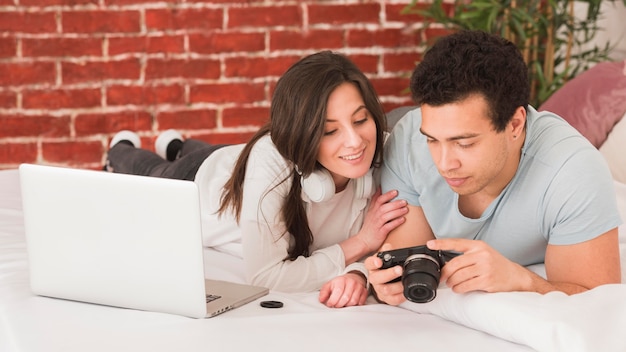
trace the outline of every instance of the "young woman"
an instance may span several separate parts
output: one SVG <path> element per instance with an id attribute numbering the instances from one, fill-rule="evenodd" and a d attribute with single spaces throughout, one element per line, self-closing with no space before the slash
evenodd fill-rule
<path id="1" fill-rule="evenodd" d="M 391 201 L 396 195 L 395 190 L 380 195 L 372 174 L 381 161 L 386 120 L 375 91 L 366 77 L 350 60 L 340 54 L 324 51 L 305 57 L 290 67 L 277 83 L 270 109 L 270 120 L 245 145 L 213 146 L 192 140 L 182 141 L 182 136 L 170 130 L 158 137 L 155 148 L 160 155 L 139 149 L 139 137 L 125 130 L 112 139 L 106 167 L 109 171 L 194 180 L 199 187 L 203 212 L 203 245 L 243 257 L 248 282 L 284 292 L 302 292 L 320 290 L 319 300 L 332 308 L 364 304 L 367 294 L 366 270 L 358 260 L 379 248 L 389 232 L 402 223 L 407 210 L 405 200 Z"/>

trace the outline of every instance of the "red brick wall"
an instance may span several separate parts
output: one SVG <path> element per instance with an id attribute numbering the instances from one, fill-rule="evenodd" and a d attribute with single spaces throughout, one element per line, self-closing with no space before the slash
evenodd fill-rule
<path id="1" fill-rule="evenodd" d="M 139 133 L 145 146 L 150 148 L 159 131 L 170 128 L 180 129 L 186 136 L 217 143 L 244 143 L 267 118 L 271 93 L 276 80 L 290 65 L 303 56 L 324 49 L 331 49 L 348 55 L 370 77 L 387 110 L 411 103 L 406 90 L 410 73 L 422 51 L 415 29 L 419 18 L 399 13 L 409 1 L 387 0 L 358 1 L 338 0 L 298 1 L 210 0 L 187 1 L 124 0 L 0 0 L 0 169 L 14 168 L 23 162 L 94 168 L 102 167 L 109 140 L 120 129 L 130 129 Z"/>

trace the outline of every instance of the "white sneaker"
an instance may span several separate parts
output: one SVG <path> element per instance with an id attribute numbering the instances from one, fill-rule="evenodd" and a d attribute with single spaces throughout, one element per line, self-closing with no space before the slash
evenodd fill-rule
<path id="1" fill-rule="evenodd" d="M 135 148 L 141 148 L 141 140 L 139 136 L 135 133 L 131 131 L 127 130 L 123 130 L 118 132 L 117 132 L 112 139 L 109 145 L 109 149 L 110 149 L 118 143 L 122 141 L 127 141 L 131 143 Z"/>
<path id="2" fill-rule="evenodd" d="M 164 131 L 159 135 L 155 141 L 154 147 L 156 154 L 165 159 L 171 161 L 175 160 L 177 158 L 181 148 L 182 148 L 182 143 L 184 139 L 181 133 L 174 129 L 169 129 Z"/>

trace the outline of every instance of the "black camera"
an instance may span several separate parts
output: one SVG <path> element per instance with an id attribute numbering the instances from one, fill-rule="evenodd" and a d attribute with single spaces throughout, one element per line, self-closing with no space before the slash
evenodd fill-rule
<path id="1" fill-rule="evenodd" d="M 447 262 L 462 253 L 450 251 L 432 250 L 424 246 L 418 246 L 380 252 L 377 255 L 383 262 L 381 269 L 386 269 L 400 264 L 403 268 L 403 273 L 401 277 L 392 281 L 395 282 L 401 279 L 404 287 L 404 295 L 408 300 L 418 303 L 425 303 L 434 299 L 439 282 L 441 269 Z"/>

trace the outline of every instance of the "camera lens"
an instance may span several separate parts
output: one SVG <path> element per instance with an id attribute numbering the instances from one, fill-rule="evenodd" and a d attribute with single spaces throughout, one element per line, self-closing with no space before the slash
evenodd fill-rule
<path id="1" fill-rule="evenodd" d="M 412 302 L 421 303 L 425 303 L 434 299 L 436 295 L 437 281 L 433 276 L 423 273 L 416 273 L 411 276 L 411 278 L 404 283 L 404 296 Z"/>
<path id="2" fill-rule="evenodd" d="M 440 272 L 439 262 L 431 256 L 423 254 L 417 254 L 407 258 L 404 264 L 404 268 L 402 278 L 404 289 L 404 296 L 410 301 L 418 303 L 425 303 L 434 299 L 436 295 L 436 290 L 439 284 Z"/>

